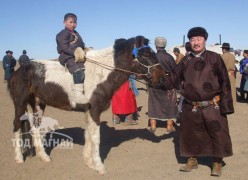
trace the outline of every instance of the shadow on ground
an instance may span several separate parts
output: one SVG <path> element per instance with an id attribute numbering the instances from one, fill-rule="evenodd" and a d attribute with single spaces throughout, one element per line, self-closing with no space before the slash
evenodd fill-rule
<path id="1" fill-rule="evenodd" d="M 173 140 L 175 151 L 175 155 L 178 163 L 183 164 L 187 162 L 187 158 L 180 157 L 179 150 L 179 128 L 181 127 L 176 126 L 176 132 L 160 135 L 162 136 L 157 136 L 146 128 L 142 129 L 127 129 L 117 130 L 113 127 L 108 126 L 107 122 L 102 122 L 100 130 L 101 137 L 100 142 L 100 156 L 103 162 L 107 157 L 112 148 L 120 146 L 122 143 L 137 138 L 153 142 L 154 143 L 159 143 L 163 140 L 170 139 L 172 138 Z M 60 129 L 47 133 L 45 137 L 47 141 L 51 138 L 57 142 L 68 141 L 72 140 L 73 144 L 83 145 L 85 144 L 84 135 L 84 129 L 77 127 L 72 128 Z M 199 158 L 198 161 L 199 164 L 205 165 L 210 167 L 212 162 L 210 158 Z M 56 148 L 57 144 L 54 147 L 53 145 L 47 146 L 45 145 L 46 152 L 50 155 L 53 149 Z M 158 124 L 158 127 L 165 127 L 165 124 Z"/>

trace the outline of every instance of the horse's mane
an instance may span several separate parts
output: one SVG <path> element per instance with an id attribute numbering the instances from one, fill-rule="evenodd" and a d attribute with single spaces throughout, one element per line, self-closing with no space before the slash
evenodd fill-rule
<path id="1" fill-rule="evenodd" d="M 108 61 L 112 61 L 113 63 L 113 57 L 114 51 L 113 47 L 109 47 L 107 48 L 106 48 L 98 50 L 90 50 L 86 52 L 86 62 L 87 60 L 87 59 L 96 61 L 102 63 L 106 62 L 107 64 L 110 64 L 108 63 L 107 63 Z"/>

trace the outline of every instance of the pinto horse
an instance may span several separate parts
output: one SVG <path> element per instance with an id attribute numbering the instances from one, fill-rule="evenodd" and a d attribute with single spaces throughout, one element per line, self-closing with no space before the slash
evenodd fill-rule
<path id="1" fill-rule="evenodd" d="M 16 140 L 15 147 L 15 159 L 17 163 L 24 163 L 23 157 L 22 146 L 19 142 L 22 138 L 21 134 L 32 134 L 32 138 L 36 153 L 42 161 L 47 162 L 52 161 L 46 153 L 42 143 L 42 137 L 40 133 L 39 128 L 46 105 L 49 105 L 63 110 L 72 111 L 80 111 L 85 113 L 86 117 L 87 125 L 85 129 L 85 142 L 83 154 L 85 164 L 103 174 L 105 170 L 99 154 L 100 134 L 100 116 L 102 112 L 108 109 L 113 94 L 124 82 L 128 80 L 130 73 L 135 73 L 145 80 L 155 85 L 159 82 L 158 78 L 164 78 L 165 74 L 158 62 L 152 49 L 148 46 L 149 40 L 142 36 L 138 36 L 134 38 L 116 40 L 113 48 L 108 48 L 101 50 L 91 50 L 87 52 L 85 66 L 85 79 L 84 83 L 85 99 L 83 104 L 77 104 L 71 92 L 73 85 L 73 79 L 71 74 L 57 61 L 33 61 L 19 68 L 10 79 L 8 84 L 8 88 L 15 107 L 14 130 L 14 135 Z M 27 112 L 27 105 L 30 105 L 33 111 L 33 124 L 27 121 L 23 121 L 21 117 Z M 24 136 L 28 139 L 31 136 Z"/>

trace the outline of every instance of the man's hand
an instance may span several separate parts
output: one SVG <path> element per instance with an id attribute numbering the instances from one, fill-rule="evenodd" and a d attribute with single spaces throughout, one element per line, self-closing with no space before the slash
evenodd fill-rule
<path id="1" fill-rule="evenodd" d="M 74 53 L 75 58 L 75 62 L 85 62 L 85 52 L 81 47 L 77 47 Z"/>

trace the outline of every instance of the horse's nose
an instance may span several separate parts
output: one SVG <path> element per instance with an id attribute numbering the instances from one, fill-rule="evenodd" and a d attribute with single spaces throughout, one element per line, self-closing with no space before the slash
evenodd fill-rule
<path id="1" fill-rule="evenodd" d="M 146 75 L 149 80 L 152 76 L 151 75 L 151 74 L 152 73 L 147 73 Z"/>

